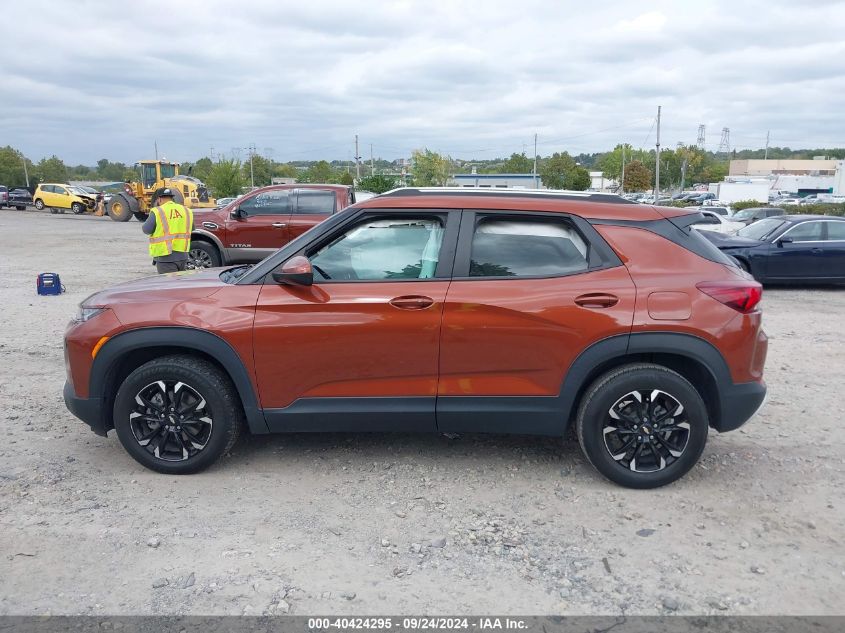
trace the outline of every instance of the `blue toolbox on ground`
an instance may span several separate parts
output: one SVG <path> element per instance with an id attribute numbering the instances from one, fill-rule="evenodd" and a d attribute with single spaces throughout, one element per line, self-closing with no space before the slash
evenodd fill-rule
<path id="1" fill-rule="evenodd" d="M 37 291 L 39 295 L 59 295 L 65 290 L 61 283 L 59 275 L 56 273 L 40 273 L 37 278 Z"/>

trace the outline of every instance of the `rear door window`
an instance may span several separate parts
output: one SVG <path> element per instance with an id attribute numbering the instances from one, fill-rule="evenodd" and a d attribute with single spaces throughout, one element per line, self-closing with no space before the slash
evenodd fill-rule
<path id="1" fill-rule="evenodd" d="M 297 192 L 297 202 L 294 213 L 298 215 L 328 215 L 334 213 L 336 206 L 335 202 L 336 198 L 334 191 L 300 189 Z"/>
<path id="2" fill-rule="evenodd" d="M 469 273 L 469 277 L 544 277 L 566 275 L 588 270 L 588 246 L 574 227 L 565 222 L 540 218 L 520 219 L 486 217 L 478 220 L 473 237 Z"/>
<path id="3" fill-rule="evenodd" d="M 826 222 L 827 226 L 827 240 L 832 241 L 845 241 L 845 222 L 835 221 Z"/>

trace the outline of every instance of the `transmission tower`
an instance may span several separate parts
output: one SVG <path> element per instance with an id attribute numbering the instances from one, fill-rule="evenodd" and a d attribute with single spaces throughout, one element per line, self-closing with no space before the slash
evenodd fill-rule
<path id="1" fill-rule="evenodd" d="M 701 123 L 698 127 L 698 132 L 696 146 L 701 149 L 704 149 L 705 143 L 705 125 Z"/>
<path id="2" fill-rule="evenodd" d="M 722 131 L 720 143 L 718 147 L 717 153 L 726 153 L 726 154 L 730 152 L 730 132 L 729 128 L 725 127 Z"/>

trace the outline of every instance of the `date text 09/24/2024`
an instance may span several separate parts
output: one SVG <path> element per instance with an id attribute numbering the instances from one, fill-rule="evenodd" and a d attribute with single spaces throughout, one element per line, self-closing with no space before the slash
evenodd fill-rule
<path id="1" fill-rule="evenodd" d="M 406 617 L 401 619 L 401 630 L 495 630 L 499 629 L 520 630 L 527 628 L 527 624 L 524 620 L 517 618 L 484 617 L 476 619 L 457 617 Z M 334 629 L 338 630 L 353 629 L 390 630 L 398 627 L 400 621 L 389 617 L 354 617 L 350 618 L 308 618 L 308 630 Z"/>

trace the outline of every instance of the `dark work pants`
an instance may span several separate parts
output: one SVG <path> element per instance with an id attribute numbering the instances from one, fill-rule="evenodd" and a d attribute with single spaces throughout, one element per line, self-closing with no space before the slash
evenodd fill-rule
<path id="1" fill-rule="evenodd" d="M 156 268 L 158 273 L 161 274 L 182 271 L 186 270 L 187 260 L 180 260 L 182 261 L 168 262 L 156 262 Z"/>

